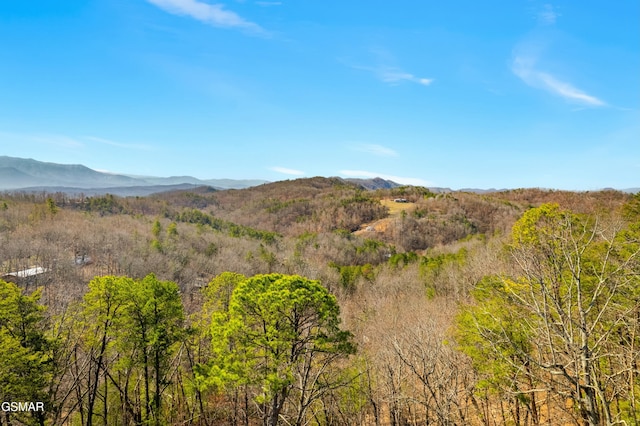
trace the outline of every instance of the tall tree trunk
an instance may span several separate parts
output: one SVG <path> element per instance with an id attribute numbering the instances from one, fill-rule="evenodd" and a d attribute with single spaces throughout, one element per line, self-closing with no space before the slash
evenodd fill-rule
<path id="1" fill-rule="evenodd" d="M 95 372 L 93 376 L 93 383 L 91 383 L 91 374 L 89 377 L 87 412 L 87 426 L 93 426 L 93 414 L 94 406 L 97 395 L 100 372 L 103 367 L 103 362 L 107 344 L 107 330 L 109 327 L 109 322 L 105 322 L 104 327 L 104 333 L 102 337 L 99 353 L 96 361 Z"/>
<path id="2" fill-rule="evenodd" d="M 155 423 L 158 426 L 160 425 L 161 405 L 161 392 L 160 388 L 161 386 L 160 357 L 159 359 L 160 354 L 158 349 L 156 349 L 155 354 L 154 364 L 155 374 L 155 393 L 154 397 Z"/>

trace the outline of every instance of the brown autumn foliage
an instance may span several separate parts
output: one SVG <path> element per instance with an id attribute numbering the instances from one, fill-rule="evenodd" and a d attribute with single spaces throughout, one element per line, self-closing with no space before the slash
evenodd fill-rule
<path id="1" fill-rule="evenodd" d="M 478 377 L 469 359 L 457 350 L 450 331 L 460 303 L 469 300 L 469 293 L 484 276 L 510 270 L 502 252 L 502 244 L 516 220 L 529 208 L 550 202 L 579 213 L 616 210 L 633 197 L 617 191 L 575 192 L 523 189 L 485 194 L 457 192 L 435 194 L 423 188 L 406 187 L 372 192 L 337 178 L 313 178 L 267 184 L 243 190 L 215 191 L 207 188 L 141 197 L 69 197 L 64 194 L 3 194 L 0 198 L 0 270 L 5 281 L 13 273 L 39 267 L 45 272 L 14 279 L 27 294 L 39 287 L 51 322 L 61 324 L 60 331 L 87 290 L 87 283 L 96 275 L 121 275 L 140 279 L 153 272 L 159 279 L 177 282 L 187 314 L 197 314 L 203 307 L 201 289 L 222 272 L 230 271 L 249 276 L 265 273 L 297 274 L 318 280 L 339 298 L 344 327 L 353 333 L 359 352 L 333 373 L 349 376 L 348 385 L 326 391 L 304 424 L 368 425 L 471 424 L 497 425 L 505 423 L 534 424 L 532 418 L 514 414 L 522 405 L 477 388 Z M 248 391 L 194 390 L 189 384 L 196 364 L 205 361 L 208 353 L 206 338 L 185 343 L 174 360 L 175 374 L 166 389 L 176 400 L 174 418 L 186 424 L 258 424 Z M 49 391 L 59 413 L 75 413 L 84 397 L 74 391 L 74 380 L 83 374 L 80 339 L 69 331 L 66 343 L 75 349 L 75 366 L 62 366 Z M 410 203 L 404 213 L 392 213 L 380 201 L 402 197 Z M 373 231 L 361 231 L 366 224 L 381 224 Z"/>

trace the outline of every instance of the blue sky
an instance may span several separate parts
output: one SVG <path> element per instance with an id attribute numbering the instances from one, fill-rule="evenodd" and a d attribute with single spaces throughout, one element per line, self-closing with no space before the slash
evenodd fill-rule
<path id="1" fill-rule="evenodd" d="M 601 1 L 583 0 L 545 2 L 532 0 L 423 2 L 414 0 L 324 1 L 184 0 L 1 0 L 0 5 L 0 154 L 61 163 L 83 164 L 99 170 L 141 175 L 280 180 L 311 176 L 384 177 L 402 183 L 455 188 L 499 188 L 538 187 L 579 190 L 640 187 L 640 3 L 636 0 Z"/>

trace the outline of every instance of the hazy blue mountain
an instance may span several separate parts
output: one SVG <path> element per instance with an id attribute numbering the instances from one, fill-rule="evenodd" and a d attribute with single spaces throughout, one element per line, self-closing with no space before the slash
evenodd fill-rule
<path id="1" fill-rule="evenodd" d="M 130 186 L 145 184 L 133 178 L 121 175 L 98 172 L 82 165 L 66 165 L 12 157 L 0 156 L 0 169 L 14 169 L 16 174 L 4 172 L 0 179 L 0 189 L 16 189 L 28 186 L 66 186 L 82 188 Z"/>
<path id="2" fill-rule="evenodd" d="M 19 170 L 14 167 L 0 167 L 0 190 L 9 187 L 6 185 L 11 185 L 15 187 L 24 187 L 36 185 L 42 181 L 35 177 L 23 172 Z"/>
<path id="3" fill-rule="evenodd" d="M 141 179 L 151 184 L 158 185 L 170 185 L 188 183 L 199 185 L 212 186 L 217 188 L 232 189 L 240 189 L 260 185 L 269 182 L 264 180 L 245 180 L 223 179 L 200 179 L 189 176 L 154 177 L 144 176 L 137 176 L 127 175 L 129 176 Z"/>
<path id="4" fill-rule="evenodd" d="M 62 192 L 73 194 L 85 193 L 85 195 L 110 193 L 116 195 L 146 195 L 166 191 L 194 188 L 200 186 L 212 187 L 216 189 L 241 189 L 260 185 L 269 182 L 262 180 L 201 179 L 190 176 L 180 176 L 162 177 L 125 175 L 100 172 L 81 165 L 60 164 L 6 156 L 0 156 L 0 191 L 11 190 Z M 379 189 L 389 189 L 401 186 L 398 183 L 380 178 L 368 179 L 357 179 L 351 178 L 343 180 L 360 185 L 364 188 L 372 190 Z M 503 190 L 466 188 L 457 191 L 465 192 L 488 193 Z M 448 188 L 427 188 L 434 193 L 453 192 Z M 632 193 L 640 193 L 640 188 L 629 188 L 621 191 Z"/>
<path id="5" fill-rule="evenodd" d="M 81 195 L 86 196 L 101 196 L 106 194 L 110 194 L 122 197 L 133 196 L 146 196 L 161 193 L 182 190 L 195 190 L 202 187 L 201 185 L 187 184 L 177 184 L 173 185 L 158 185 L 136 186 L 97 188 L 60 187 L 56 186 L 38 186 L 22 188 L 15 190 L 22 192 L 33 192 L 38 193 L 42 192 L 55 193 L 60 192 L 76 197 Z"/>
<path id="6" fill-rule="evenodd" d="M 180 189 L 176 186 L 188 184 L 184 188 L 200 186 L 210 186 L 220 189 L 239 189 L 259 185 L 267 181 L 249 180 L 215 179 L 202 180 L 189 176 L 157 177 L 124 175 L 100 172 L 81 165 L 74 165 L 60 164 L 6 156 L 0 156 L 0 190 L 16 190 L 60 192 L 94 194 L 102 194 L 107 192 L 117 195 L 146 195 L 161 191 L 163 186 L 168 190 Z M 158 187 L 153 189 L 147 187 Z"/>

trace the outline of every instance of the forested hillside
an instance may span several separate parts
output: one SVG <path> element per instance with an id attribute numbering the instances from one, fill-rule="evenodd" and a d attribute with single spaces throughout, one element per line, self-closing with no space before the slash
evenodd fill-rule
<path id="1" fill-rule="evenodd" d="M 72 197 L 62 194 L 3 194 L 0 198 L 0 400 L 45 402 L 44 412 L 0 412 L 0 425 L 19 424 L 124 425 L 154 424 L 233 425 L 562 425 L 639 424 L 640 416 L 640 196 L 611 191 L 581 193 L 527 189 L 481 194 L 459 192 L 433 193 L 419 186 L 372 190 L 338 179 L 315 178 L 273 183 L 240 190 L 202 188 L 143 197 Z"/>

